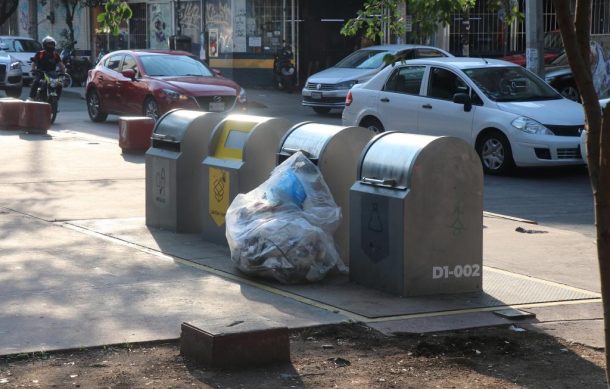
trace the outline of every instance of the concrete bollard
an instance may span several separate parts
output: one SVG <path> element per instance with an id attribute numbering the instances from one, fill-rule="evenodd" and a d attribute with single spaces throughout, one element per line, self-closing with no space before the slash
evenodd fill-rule
<path id="1" fill-rule="evenodd" d="M 143 153 L 150 148 L 151 142 L 151 138 L 155 122 L 151 117 L 119 117 L 119 145 L 121 148 L 123 153 Z"/>
<path id="2" fill-rule="evenodd" d="M 20 127 L 20 117 L 24 101 L 18 99 L 10 98 L 2 98 L 0 101 L 0 129 L 9 130 L 18 130 Z"/>
<path id="3" fill-rule="evenodd" d="M 51 105 L 45 102 L 25 101 L 22 106 L 19 122 L 19 127 L 23 130 L 29 133 L 46 134 L 51 125 L 51 116 L 52 112 Z"/>

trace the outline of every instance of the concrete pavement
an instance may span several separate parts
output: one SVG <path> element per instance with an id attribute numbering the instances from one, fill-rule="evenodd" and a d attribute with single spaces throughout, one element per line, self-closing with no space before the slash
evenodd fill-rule
<path id="1" fill-rule="evenodd" d="M 293 328 L 361 320 L 386 333 L 436 331 L 511 323 L 596 347 L 603 347 L 603 325 L 595 242 L 582 235 L 492 214 L 484 215 L 484 294 L 401 299 L 349 283 L 345 278 L 332 277 L 320 284 L 288 286 L 245 277 L 233 269 L 227 248 L 203 242 L 197 235 L 173 233 L 144 226 L 144 159 L 142 155 L 122 155 L 115 139 L 95 135 L 96 125 L 62 112 L 48 135 L 31 135 L 16 131 L 0 131 L 0 235 L 0 355 L 172 338 L 179 338 L 181 322 L 203 323 L 219 319 L 249 320 L 262 317 Z M 535 314 L 535 318 L 514 321 L 493 313 L 511 306 Z M 266 102 L 292 105 L 297 97 L 271 91 L 250 92 L 272 95 Z M 112 120 L 102 128 L 117 127 Z M 91 129 L 89 135 L 80 131 L 85 128 Z"/>

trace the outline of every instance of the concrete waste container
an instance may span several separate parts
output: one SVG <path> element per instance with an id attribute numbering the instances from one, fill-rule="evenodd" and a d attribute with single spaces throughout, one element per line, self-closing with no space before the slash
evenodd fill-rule
<path id="1" fill-rule="evenodd" d="M 222 120 L 223 114 L 178 109 L 168 112 L 157 121 L 151 139 L 151 146 L 146 153 L 146 225 L 181 232 L 201 233 L 202 210 L 203 205 L 201 160 L 207 155 L 210 137 L 214 128 Z"/>
<path id="2" fill-rule="evenodd" d="M 396 295 L 410 296 L 481 291 L 482 284 L 483 173 L 480 160 L 472 147 L 463 140 L 452 137 L 436 137 L 390 132 L 378 135 L 364 148 L 358 168 L 358 179 L 350 191 L 351 214 L 350 235 L 350 279 L 355 282 Z"/>
<path id="3" fill-rule="evenodd" d="M 290 125 L 286 120 L 275 118 L 234 114 L 228 116 L 215 127 L 209 143 L 208 156 L 203 159 L 202 203 L 204 207 L 202 229 L 203 240 L 226 245 L 225 227 L 225 218 L 226 212 L 231 202 L 238 194 L 247 192 L 257 187 L 268 178 L 270 173 L 276 165 L 276 156 L 277 146 Z"/>
<path id="4" fill-rule="evenodd" d="M 295 125 L 287 132 L 280 144 L 278 155 L 278 165 L 297 151 L 301 151 L 318 167 L 328 186 L 335 201 L 342 211 L 342 221 L 334 235 L 335 242 L 342 260 L 347 266 L 349 262 L 349 196 L 350 188 L 357 177 L 357 168 L 361 153 L 366 144 L 376 135 L 371 131 L 362 127 L 348 127 L 315 123 L 311 122 L 306 122 Z"/>

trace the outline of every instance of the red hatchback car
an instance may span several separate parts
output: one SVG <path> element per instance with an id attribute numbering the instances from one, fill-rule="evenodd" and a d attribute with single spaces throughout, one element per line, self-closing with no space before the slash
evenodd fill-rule
<path id="1" fill-rule="evenodd" d="M 246 101 L 245 90 L 231 80 L 221 77 L 189 53 L 176 51 L 130 50 L 120 50 L 105 55 L 94 68 L 89 71 L 86 87 L 86 98 L 89 115 L 92 121 L 99 122 L 104 121 L 108 114 L 127 115 L 144 115 L 156 119 L 167 111 L 176 108 L 220 112 L 228 111 L 245 107 Z"/>

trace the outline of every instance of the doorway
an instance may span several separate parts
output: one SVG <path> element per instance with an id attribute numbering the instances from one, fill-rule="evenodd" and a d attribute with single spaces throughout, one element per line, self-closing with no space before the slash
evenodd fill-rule
<path id="1" fill-rule="evenodd" d="M 300 65 L 299 74 L 301 82 L 304 83 L 309 75 L 330 67 L 349 54 L 360 47 L 360 37 L 346 37 L 340 34 L 340 30 L 347 19 L 355 17 L 357 12 L 362 6 L 362 1 L 338 0 L 308 0 L 300 2 L 299 16 L 301 21 L 298 35 L 300 55 Z"/>

